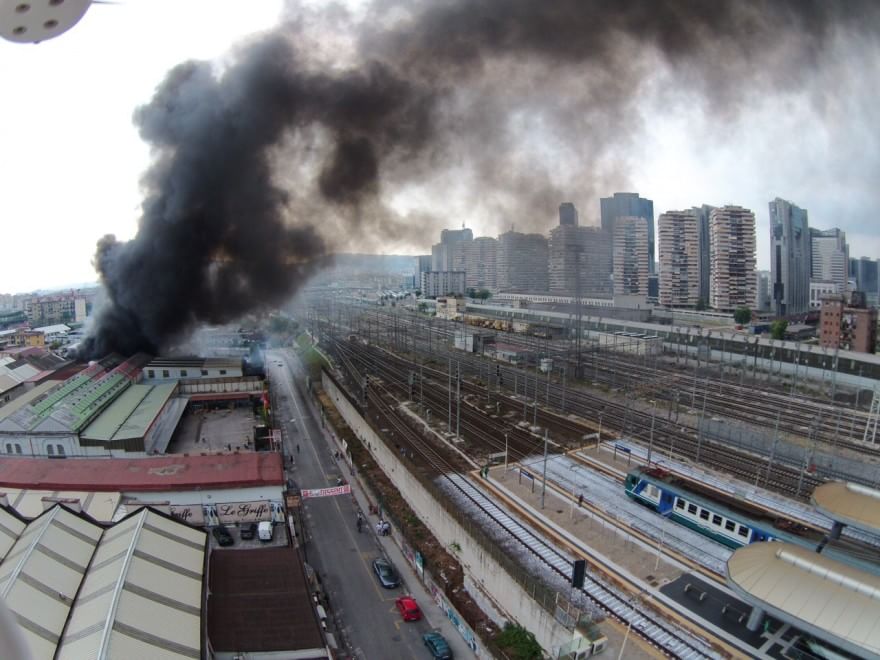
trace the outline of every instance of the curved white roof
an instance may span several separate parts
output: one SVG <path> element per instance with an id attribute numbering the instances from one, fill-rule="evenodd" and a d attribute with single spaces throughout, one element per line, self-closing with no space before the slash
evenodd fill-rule
<path id="1" fill-rule="evenodd" d="M 814 490 L 811 500 L 818 510 L 830 518 L 866 531 L 880 533 L 880 491 L 858 484 L 842 482 L 829 482 L 818 487 Z"/>

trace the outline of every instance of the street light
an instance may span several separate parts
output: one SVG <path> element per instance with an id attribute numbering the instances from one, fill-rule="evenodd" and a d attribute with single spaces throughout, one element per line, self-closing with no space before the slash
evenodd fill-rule
<path id="1" fill-rule="evenodd" d="M 632 614 L 629 620 L 624 638 L 618 655 L 616 660 L 621 660 L 632 625 L 632 621 L 636 614 L 636 605 L 640 596 L 644 592 L 640 591 L 639 593 L 634 595 L 630 600 L 630 604 L 632 608 Z"/>

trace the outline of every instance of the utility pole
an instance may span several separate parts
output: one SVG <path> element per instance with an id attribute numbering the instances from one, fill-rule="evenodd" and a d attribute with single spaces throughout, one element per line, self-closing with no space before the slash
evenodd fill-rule
<path id="1" fill-rule="evenodd" d="M 778 441 L 778 432 L 781 414 L 781 412 L 778 412 L 774 432 L 774 437 L 770 455 L 768 459 L 767 469 L 765 475 L 764 485 L 767 486 L 773 461 L 775 456 L 775 453 Z"/>
<path id="2" fill-rule="evenodd" d="M 547 462 L 548 450 L 548 432 L 545 428 L 544 448 L 543 467 L 543 479 L 541 499 L 541 508 L 544 509 L 545 505 L 546 481 Z"/>
<path id="3" fill-rule="evenodd" d="M 649 469 L 651 465 L 652 451 L 653 447 L 654 427 L 655 421 L 656 401 L 654 401 L 652 408 L 652 412 L 648 451 L 647 458 L 647 462 Z"/>
<path id="4" fill-rule="evenodd" d="M 706 403 L 709 384 L 707 379 L 702 408 L 701 415 L 698 426 L 698 442 L 696 458 L 696 462 L 699 463 L 700 459 L 702 441 L 704 432 Z"/>
<path id="5" fill-rule="evenodd" d="M 457 362 L 456 387 L 456 440 L 460 440 L 460 423 L 461 401 L 460 387 L 461 383 L 461 372 L 460 363 Z"/>
<path id="6" fill-rule="evenodd" d="M 453 426 L 451 426 L 452 416 L 452 381 L 451 362 L 451 358 L 448 358 L 448 413 L 447 428 L 450 433 Z"/>
<path id="7" fill-rule="evenodd" d="M 505 433 L 505 473 L 506 473 L 508 466 L 508 433 Z"/>

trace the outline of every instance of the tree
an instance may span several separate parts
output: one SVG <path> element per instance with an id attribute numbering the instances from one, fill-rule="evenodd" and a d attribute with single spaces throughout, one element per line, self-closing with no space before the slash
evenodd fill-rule
<path id="1" fill-rule="evenodd" d="M 488 290 L 484 288 L 477 291 L 476 297 L 484 301 L 490 298 L 493 294 Z"/>
<path id="2" fill-rule="evenodd" d="M 507 653 L 508 657 L 518 660 L 538 660 L 543 657 L 542 650 L 533 633 L 532 633 L 517 624 L 506 623 L 503 631 L 495 640 L 501 649 Z"/>
<path id="3" fill-rule="evenodd" d="M 467 296 L 473 299 L 477 297 L 477 293 L 475 289 L 476 288 L 471 287 L 467 289 Z"/>
<path id="4" fill-rule="evenodd" d="M 705 299 L 701 298 L 700 298 L 697 303 L 695 309 L 698 311 L 703 311 L 707 309 L 707 303 Z"/>
<path id="5" fill-rule="evenodd" d="M 733 315 L 734 319 L 737 324 L 743 325 L 747 324 L 751 321 L 752 311 L 747 307 L 741 307 L 736 309 Z"/>
<path id="6" fill-rule="evenodd" d="M 784 339 L 785 334 L 788 324 L 787 320 L 776 320 L 771 324 L 770 329 L 770 334 L 772 339 L 780 340 Z"/>

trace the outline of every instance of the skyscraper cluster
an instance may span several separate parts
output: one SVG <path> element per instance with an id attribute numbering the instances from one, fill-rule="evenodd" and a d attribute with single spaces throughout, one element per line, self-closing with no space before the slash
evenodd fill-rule
<path id="1" fill-rule="evenodd" d="M 632 193 L 618 193 L 600 200 L 600 216 L 598 225 L 581 224 L 577 208 L 570 202 L 560 203 L 558 224 L 546 235 L 509 230 L 496 238 L 474 237 L 471 229 L 444 230 L 431 255 L 420 257 L 419 271 L 461 272 L 465 289 L 543 293 L 576 298 L 623 299 L 658 303 L 666 307 L 731 311 L 743 306 L 788 317 L 819 308 L 824 294 L 844 294 L 855 289 L 865 291 L 868 304 L 876 304 L 880 289 L 877 260 L 850 258 L 845 234 L 839 229 L 820 230 L 809 226 L 807 210 L 779 197 L 769 203 L 771 250 L 771 271 L 756 271 L 756 219 L 753 211 L 733 204 L 719 207 L 705 205 L 663 212 L 657 220 L 656 251 L 653 201 Z"/>

